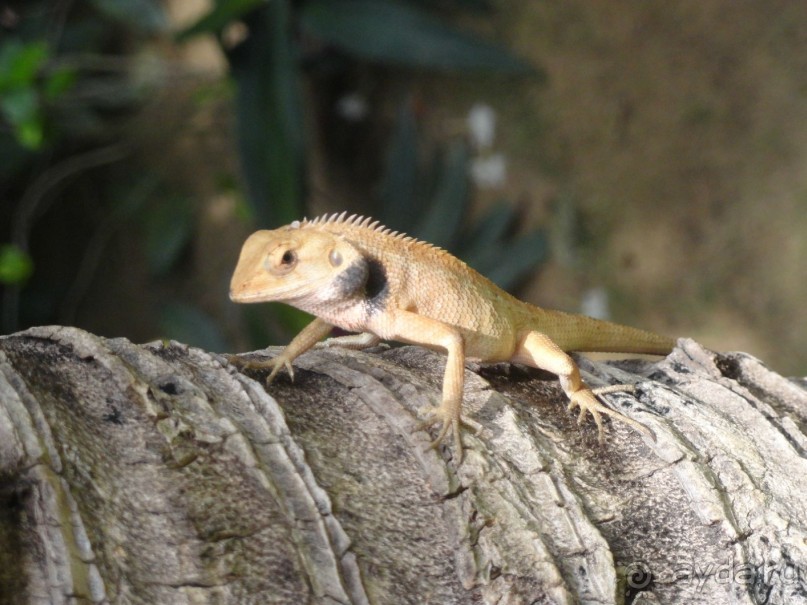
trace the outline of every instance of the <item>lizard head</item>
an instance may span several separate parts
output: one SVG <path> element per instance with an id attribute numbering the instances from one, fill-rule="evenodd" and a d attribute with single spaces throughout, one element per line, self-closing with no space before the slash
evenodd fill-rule
<path id="1" fill-rule="evenodd" d="M 284 302 L 309 311 L 319 303 L 335 300 L 345 300 L 363 292 L 368 279 L 369 271 L 367 260 L 350 242 L 332 233 L 302 228 L 295 224 L 280 229 L 258 231 L 245 240 L 230 286 L 230 298 L 235 302 L 244 303 L 277 301 Z"/>

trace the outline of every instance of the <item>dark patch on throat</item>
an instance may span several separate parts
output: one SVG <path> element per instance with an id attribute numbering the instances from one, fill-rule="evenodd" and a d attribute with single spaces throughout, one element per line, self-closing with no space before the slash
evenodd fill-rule
<path id="1" fill-rule="evenodd" d="M 366 259 L 368 271 L 368 275 L 365 287 L 365 293 L 366 303 L 369 314 L 373 314 L 383 310 L 387 299 L 389 295 L 389 284 L 386 271 L 382 263 L 374 259 Z"/>
<path id="2" fill-rule="evenodd" d="M 334 284 L 339 299 L 343 301 L 361 299 L 368 316 L 384 310 L 389 294 L 389 284 L 386 270 L 381 262 L 375 259 L 365 257 L 351 264 L 338 275 Z"/>
<path id="3" fill-rule="evenodd" d="M 363 259 L 352 264 L 343 271 L 337 276 L 335 286 L 339 294 L 340 298 L 350 298 L 361 293 L 369 279 L 368 263 Z"/>

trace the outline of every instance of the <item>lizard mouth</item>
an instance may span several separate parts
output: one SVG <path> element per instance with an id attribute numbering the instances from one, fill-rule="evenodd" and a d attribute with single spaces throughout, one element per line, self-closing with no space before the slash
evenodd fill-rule
<path id="1" fill-rule="evenodd" d="M 233 302 L 240 303 L 261 302 L 261 300 L 265 300 L 265 297 L 260 294 L 252 294 L 240 292 L 240 293 L 236 291 L 231 289 L 229 292 L 229 297 Z"/>
<path id="2" fill-rule="evenodd" d="M 279 302 L 293 304 L 301 299 L 314 298 L 330 285 L 333 281 L 330 276 L 319 280 L 296 284 L 290 284 L 282 286 L 276 286 L 261 288 L 245 284 L 238 287 L 230 287 L 229 296 L 233 302 L 240 303 Z"/>

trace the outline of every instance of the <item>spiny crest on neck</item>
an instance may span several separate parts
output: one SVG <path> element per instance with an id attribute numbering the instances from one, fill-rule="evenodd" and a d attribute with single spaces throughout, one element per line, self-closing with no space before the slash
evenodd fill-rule
<path id="1" fill-rule="evenodd" d="M 290 228 L 297 229 L 314 228 L 332 226 L 340 226 L 363 229 L 385 236 L 397 239 L 404 243 L 410 243 L 428 247 L 440 252 L 448 254 L 443 249 L 430 243 L 391 229 L 382 225 L 379 220 L 355 214 L 348 215 L 347 210 L 340 213 L 327 214 L 311 219 L 305 218 L 301 221 L 295 221 L 290 224 Z"/>

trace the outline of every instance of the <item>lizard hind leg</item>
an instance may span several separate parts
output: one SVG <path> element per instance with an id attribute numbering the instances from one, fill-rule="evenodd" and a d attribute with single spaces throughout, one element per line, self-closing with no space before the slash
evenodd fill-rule
<path id="1" fill-rule="evenodd" d="M 601 415 L 605 414 L 626 424 L 648 437 L 653 437 L 652 431 L 644 425 L 604 405 L 597 397 L 606 394 L 621 391 L 634 391 L 634 385 L 615 385 L 592 389 L 582 381 L 577 363 L 546 335 L 536 331 L 531 331 L 521 340 L 511 360 L 529 365 L 557 374 L 562 387 L 570 401 L 568 407 L 569 411 L 579 406 L 578 424 L 582 423 L 587 412 L 591 415 L 598 429 L 599 442 L 604 442 L 604 432 Z"/>

